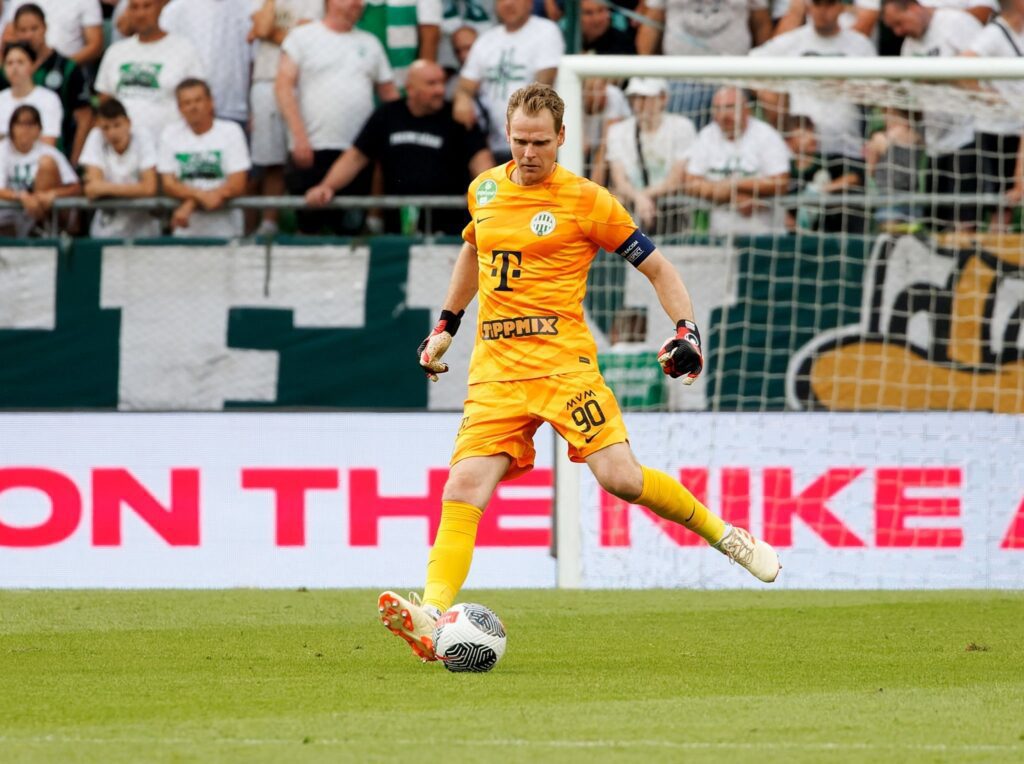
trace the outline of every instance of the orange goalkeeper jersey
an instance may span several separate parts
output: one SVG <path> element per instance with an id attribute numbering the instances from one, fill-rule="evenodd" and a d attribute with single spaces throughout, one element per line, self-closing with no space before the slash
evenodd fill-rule
<path id="1" fill-rule="evenodd" d="M 518 185 L 509 178 L 515 162 L 510 162 L 479 175 L 468 188 L 468 206 L 472 219 L 463 232 L 463 239 L 477 248 L 479 313 L 476 340 L 469 371 L 469 383 L 518 380 L 597 369 L 596 345 L 584 319 L 583 304 L 588 270 L 599 248 L 614 252 L 636 232 L 637 227 L 624 207 L 608 190 L 557 165 L 545 182 L 529 186 Z"/>

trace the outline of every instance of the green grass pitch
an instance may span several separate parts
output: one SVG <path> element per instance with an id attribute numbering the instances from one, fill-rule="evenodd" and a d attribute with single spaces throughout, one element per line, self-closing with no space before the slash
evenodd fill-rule
<path id="1" fill-rule="evenodd" d="M 490 675 L 458 675 L 420 662 L 376 621 L 376 592 L 347 590 L 275 591 L 232 590 L 188 592 L 0 591 L 0 762 L 266 761 L 395 762 L 771 761 L 1024 762 L 1024 592 L 702 592 L 667 590 L 636 592 L 468 591 L 459 599 L 487 603 L 503 617 L 509 632 L 508 654 Z"/>

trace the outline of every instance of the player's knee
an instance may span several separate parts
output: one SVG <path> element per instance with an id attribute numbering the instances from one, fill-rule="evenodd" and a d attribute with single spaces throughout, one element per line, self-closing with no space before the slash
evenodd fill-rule
<path id="1" fill-rule="evenodd" d="M 610 494 L 626 501 L 633 501 L 640 495 L 643 489 L 643 475 L 639 467 L 633 468 L 629 464 L 629 468 L 609 469 L 594 469 L 594 475 L 598 482 L 605 491 Z"/>

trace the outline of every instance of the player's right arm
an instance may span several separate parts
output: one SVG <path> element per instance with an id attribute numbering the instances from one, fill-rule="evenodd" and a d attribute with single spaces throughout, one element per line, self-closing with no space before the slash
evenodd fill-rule
<path id="1" fill-rule="evenodd" d="M 449 366 L 441 361 L 459 327 L 466 308 L 478 290 L 478 267 L 476 247 L 468 242 L 464 242 L 455 264 L 447 293 L 438 322 L 431 333 L 422 341 L 417 351 L 419 363 L 431 381 L 438 381 L 437 375 L 449 371 Z"/>

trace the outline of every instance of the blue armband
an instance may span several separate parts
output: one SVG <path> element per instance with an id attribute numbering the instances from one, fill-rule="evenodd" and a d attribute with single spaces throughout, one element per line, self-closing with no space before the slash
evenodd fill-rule
<path id="1" fill-rule="evenodd" d="M 655 244 L 638 228 L 614 251 L 635 267 L 638 267 L 656 248 Z"/>

